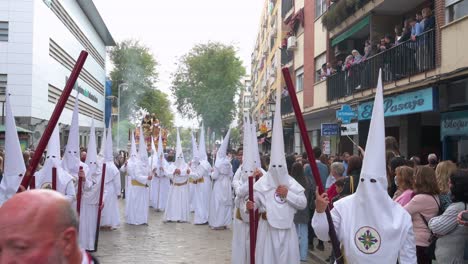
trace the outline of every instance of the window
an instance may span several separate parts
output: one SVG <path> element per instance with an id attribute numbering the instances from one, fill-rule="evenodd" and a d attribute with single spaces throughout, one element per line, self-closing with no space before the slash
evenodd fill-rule
<path id="1" fill-rule="evenodd" d="M 326 54 L 324 53 L 315 58 L 315 82 L 319 82 L 321 80 L 320 77 L 322 65 L 326 63 Z"/>
<path id="2" fill-rule="evenodd" d="M 296 92 L 299 92 L 303 91 L 303 84 L 304 76 L 304 72 L 303 68 L 299 68 L 301 69 L 296 70 Z"/>
<path id="3" fill-rule="evenodd" d="M 0 41 L 8 41 L 8 29 L 9 27 L 8 22 L 0 21 Z"/>
<path id="4" fill-rule="evenodd" d="M 316 14 L 315 14 L 317 19 L 319 17 L 327 10 L 327 0 L 315 0 L 316 4 L 316 9 L 315 7 Z"/>
<path id="5" fill-rule="evenodd" d="M 446 0 L 446 17 L 447 21 L 445 22 L 449 23 L 462 17 L 466 15 L 468 15 L 468 0 Z"/>
<path id="6" fill-rule="evenodd" d="M 0 74 L 0 100 L 4 101 L 5 99 L 6 90 L 7 82 L 7 75 L 5 74 Z"/>

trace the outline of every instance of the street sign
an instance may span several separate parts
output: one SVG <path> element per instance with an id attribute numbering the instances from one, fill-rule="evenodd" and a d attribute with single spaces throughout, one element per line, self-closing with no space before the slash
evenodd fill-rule
<path id="1" fill-rule="evenodd" d="M 340 127 L 342 127 L 341 131 L 341 135 L 344 136 L 358 135 L 358 123 L 351 123 L 349 124 L 344 124 Z"/>
<path id="2" fill-rule="evenodd" d="M 342 122 L 344 124 L 349 124 L 352 120 L 357 118 L 358 116 L 356 111 L 352 109 L 351 105 L 345 104 L 343 105 L 342 105 L 341 109 L 336 111 L 336 118 Z"/>
<path id="3" fill-rule="evenodd" d="M 340 128 L 338 124 L 330 123 L 322 123 L 321 126 L 321 135 L 324 136 L 335 136 L 339 135 L 339 130 Z"/>

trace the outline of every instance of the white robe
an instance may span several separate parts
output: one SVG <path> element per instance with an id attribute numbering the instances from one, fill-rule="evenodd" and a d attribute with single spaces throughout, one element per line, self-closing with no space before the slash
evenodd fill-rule
<path id="1" fill-rule="evenodd" d="M 257 233 L 257 238 L 255 256 L 256 263 L 261 264 L 267 264 L 300 263 L 299 243 L 297 234 L 293 220 L 296 211 L 304 209 L 307 205 L 307 200 L 302 187 L 293 179 L 289 177 L 288 194 L 283 203 L 277 203 L 275 196 L 276 188 L 268 184 L 267 178 L 272 176 L 267 174 L 254 184 L 254 197 L 256 205 L 259 209 L 259 212 L 266 212 L 268 221 L 260 217 Z"/>
<path id="2" fill-rule="evenodd" d="M 245 180 L 247 176 L 244 177 L 242 170 L 242 166 L 240 166 L 233 177 L 232 186 L 236 195 L 234 205 L 235 205 L 234 210 L 233 230 L 232 247 L 232 253 L 231 260 L 232 264 L 245 264 L 250 263 L 250 230 L 248 214 L 246 212 L 246 199 L 248 199 L 248 182 Z M 242 220 L 238 219 L 239 215 Z"/>
<path id="3" fill-rule="evenodd" d="M 353 216 L 355 212 L 354 203 L 353 199 L 355 195 L 354 194 L 339 200 L 334 204 L 334 208 L 331 210 L 331 214 L 338 239 L 344 248 L 344 252 L 347 263 L 371 263 L 394 264 L 399 256 L 399 264 L 414 264 L 417 262 L 416 257 L 415 239 L 412 225 L 411 216 L 399 205 L 395 203 L 394 210 L 401 212 L 393 214 L 393 217 L 396 217 L 392 225 L 387 225 L 387 228 L 400 232 L 400 237 L 384 237 L 385 232 L 380 232 L 382 243 L 387 240 L 386 244 L 397 243 L 390 247 L 400 249 L 393 252 L 386 250 L 380 250 L 373 254 L 363 254 L 358 251 L 355 246 L 355 221 Z M 329 232 L 329 227 L 325 213 L 319 213 L 315 212 L 311 223 L 318 238 L 323 241 L 330 241 Z M 381 217 L 390 212 L 382 212 Z"/>
<path id="4" fill-rule="evenodd" d="M 170 174 L 173 182 L 169 190 L 167 202 L 165 211 L 164 216 L 164 221 L 171 221 L 188 222 L 190 213 L 189 202 L 189 198 L 188 179 L 190 175 L 186 174 L 186 169 L 181 169 L 181 175 Z M 182 185 L 175 185 L 180 184 Z"/>
<path id="5" fill-rule="evenodd" d="M 35 173 L 35 189 L 52 189 L 52 167 L 56 166 L 57 170 L 57 175 L 56 179 L 57 183 L 57 191 L 61 193 L 66 196 L 67 200 L 71 203 L 76 202 L 76 192 L 75 187 L 73 183 L 73 177 L 68 173 L 59 165 L 61 161 L 55 161 L 49 160 L 51 161 L 46 161 L 46 163 L 42 169 Z"/>
<path id="6" fill-rule="evenodd" d="M 139 225 L 148 223 L 149 199 L 148 176 L 149 172 L 147 166 L 144 166 L 142 162 L 138 161 L 139 162 L 129 162 L 127 170 L 128 170 L 128 174 L 131 178 L 131 186 L 126 198 L 128 201 L 128 205 L 126 215 L 126 221 L 128 224 Z"/>
<path id="7" fill-rule="evenodd" d="M 155 172 L 154 176 L 151 182 L 150 195 L 150 206 L 159 211 L 164 211 L 166 205 L 168 192 L 170 187 L 170 178 L 168 177 L 166 172 L 169 168 L 166 161 L 162 161 L 167 165 L 161 167 L 157 164 L 153 165 L 153 169 Z M 154 160 L 152 164 L 156 163 Z M 151 160 L 154 157 L 150 157 Z"/>
<path id="8" fill-rule="evenodd" d="M 215 168 L 211 176 L 214 182 L 213 188 L 210 200 L 209 223 L 210 227 L 216 228 L 230 225 L 232 221 L 232 209 L 233 205 L 231 184 L 232 168 L 230 165 L 229 167 L 222 171 Z"/>
<path id="9" fill-rule="evenodd" d="M 194 198 L 194 224 L 204 224 L 208 222 L 209 218 L 209 210 L 211 191 L 212 182 L 209 176 L 209 170 L 212 169 L 205 165 L 200 164 L 193 170 L 192 177 L 196 183 L 194 185 L 195 189 Z"/>
<path id="10" fill-rule="evenodd" d="M 100 169 L 94 175 L 90 175 L 86 177 L 86 181 L 83 187 L 83 191 L 81 205 L 80 213 L 79 232 L 79 237 L 80 247 L 87 250 L 95 250 L 95 241 L 97 222 L 101 181 L 102 174 Z"/>
<path id="11" fill-rule="evenodd" d="M 116 228 L 120 225 L 120 215 L 118 201 L 118 196 L 120 195 L 121 185 L 120 175 L 119 171 L 115 165 L 111 160 L 106 163 L 106 170 L 104 192 L 104 207 L 102 211 L 101 221 L 100 225 L 109 227 Z"/>

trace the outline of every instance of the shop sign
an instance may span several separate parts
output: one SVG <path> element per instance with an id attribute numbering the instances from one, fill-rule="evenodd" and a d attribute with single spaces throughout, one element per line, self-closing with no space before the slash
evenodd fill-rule
<path id="1" fill-rule="evenodd" d="M 349 124 L 352 120 L 357 118 L 357 114 L 356 111 L 349 105 L 346 104 L 342 105 L 341 109 L 336 111 L 336 118 L 344 124 Z"/>
<path id="2" fill-rule="evenodd" d="M 328 155 L 332 154 L 331 153 L 331 144 L 330 140 L 324 140 L 322 143 L 322 153 Z"/>
<path id="3" fill-rule="evenodd" d="M 339 130 L 340 128 L 338 124 L 330 123 L 322 123 L 321 126 L 321 135 L 324 136 L 335 136 L 339 135 Z"/>
<path id="4" fill-rule="evenodd" d="M 80 85 L 78 85 L 78 81 L 77 79 L 73 88 L 74 90 L 78 91 L 78 93 L 88 98 L 93 101 L 93 102 L 98 103 L 98 98 L 88 90 L 84 88 Z M 66 77 L 66 84 L 68 81 L 68 77 Z"/>
<path id="5" fill-rule="evenodd" d="M 456 112 L 449 112 L 441 114 L 441 139 L 447 136 L 464 136 L 468 135 L 468 111 L 460 111 Z"/>
<path id="6" fill-rule="evenodd" d="M 425 89 L 384 98 L 384 113 L 385 117 L 392 116 L 396 116 L 415 113 L 430 111 L 434 110 L 434 103 L 433 88 L 431 87 Z M 373 101 L 363 103 L 358 106 L 358 120 L 367 120 L 371 118 L 372 114 L 373 105 Z"/>
<path id="7" fill-rule="evenodd" d="M 351 123 L 349 124 L 343 124 L 341 127 L 341 135 L 344 136 L 358 135 L 358 123 Z"/>

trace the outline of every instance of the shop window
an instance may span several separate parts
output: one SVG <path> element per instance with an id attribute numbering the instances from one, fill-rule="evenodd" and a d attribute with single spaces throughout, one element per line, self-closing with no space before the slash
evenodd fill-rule
<path id="1" fill-rule="evenodd" d="M 449 23 L 458 19 L 464 16 L 468 15 L 468 0 L 446 0 L 446 17 L 447 21 L 445 22 Z"/>
<path id="2" fill-rule="evenodd" d="M 296 92 L 299 92 L 303 91 L 304 72 L 303 68 L 299 68 L 301 69 L 296 70 Z"/>

